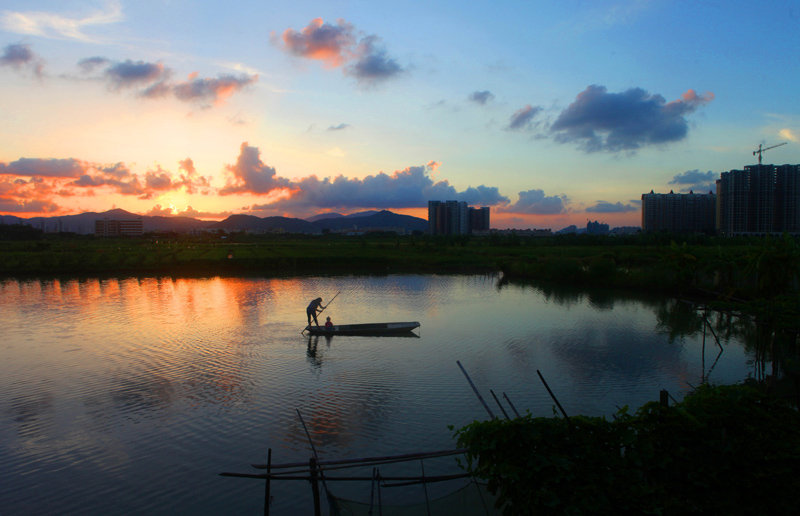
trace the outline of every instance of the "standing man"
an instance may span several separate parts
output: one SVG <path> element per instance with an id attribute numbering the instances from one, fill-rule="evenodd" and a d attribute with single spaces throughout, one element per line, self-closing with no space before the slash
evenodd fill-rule
<path id="1" fill-rule="evenodd" d="M 315 299 L 311 301 L 307 308 L 308 325 L 310 328 L 312 318 L 317 327 L 319 326 L 317 319 L 317 314 L 323 310 L 327 306 L 322 306 L 322 297 Z"/>

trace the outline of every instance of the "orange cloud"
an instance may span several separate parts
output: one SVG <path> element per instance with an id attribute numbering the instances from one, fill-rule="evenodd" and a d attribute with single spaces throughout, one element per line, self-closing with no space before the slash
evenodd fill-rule
<path id="1" fill-rule="evenodd" d="M 338 20 L 336 25 L 324 23 L 322 18 L 315 18 L 304 28 L 299 32 L 292 29 L 286 29 L 282 35 L 282 40 L 287 50 L 295 55 L 322 61 L 331 67 L 341 66 L 348 58 L 349 49 L 355 44 L 355 39 L 352 26 L 343 20 Z"/>

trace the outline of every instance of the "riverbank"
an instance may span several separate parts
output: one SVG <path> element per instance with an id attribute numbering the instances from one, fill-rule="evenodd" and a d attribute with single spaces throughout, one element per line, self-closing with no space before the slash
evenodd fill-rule
<path id="1" fill-rule="evenodd" d="M 696 237 L 677 242 L 665 236 L 599 237 L 583 235 L 543 238 L 525 238 L 513 236 L 447 237 L 381 235 L 352 237 L 335 235 L 309 236 L 287 235 L 207 234 L 198 236 L 180 235 L 156 235 L 132 239 L 107 239 L 45 235 L 37 240 L 4 242 L 0 254 L 0 276 L 133 276 L 152 275 L 191 276 L 256 274 L 265 276 L 412 273 L 502 273 L 507 280 L 550 282 L 569 285 L 653 291 L 676 296 L 709 296 L 717 298 L 749 300 L 769 296 L 797 294 L 800 271 L 800 246 L 791 238 L 728 239 Z"/>

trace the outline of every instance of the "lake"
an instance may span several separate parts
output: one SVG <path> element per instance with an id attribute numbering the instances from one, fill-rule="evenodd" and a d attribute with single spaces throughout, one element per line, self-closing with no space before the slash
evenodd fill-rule
<path id="1" fill-rule="evenodd" d="M 456 448 L 450 425 L 460 426 L 489 416 L 458 366 L 459 360 L 494 412 L 501 413 L 489 393 L 505 393 L 517 409 L 539 416 L 553 416 L 554 404 L 536 373 L 540 371 L 567 413 L 608 417 L 625 404 L 634 409 L 657 398 L 663 388 L 677 401 L 700 382 L 733 383 L 758 374 L 759 367 L 736 332 L 720 334 L 722 352 L 692 306 L 673 300 L 503 284 L 494 276 L 399 275 L 285 278 L 152 278 L 0 281 L 0 465 L 0 514 L 40 513 L 257 514 L 263 510 L 263 481 L 218 476 L 223 471 L 253 473 L 250 463 L 265 463 L 268 448 L 275 463 L 307 461 L 312 454 L 298 410 L 322 459 L 361 457 Z M 303 334 L 306 304 L 320 295 L 326 303 L 340 292 L 324 314 L 338 324 L 389 321 L 420 321 L 413 337 L 310 337 Z M 306 481 L 273 482 L 271 514 L 310 513 L 311 493 Z M 370 486 L 339 483 L 335 491 L 369 502 Z M 458 472 L 451 459 L 444 464 L 425 464 L 425 473 Z M 383 499 L 416 496 L 399 490 Z"/>

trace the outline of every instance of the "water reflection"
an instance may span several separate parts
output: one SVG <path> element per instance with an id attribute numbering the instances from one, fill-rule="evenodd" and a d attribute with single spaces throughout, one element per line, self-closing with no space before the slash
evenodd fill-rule
<path id="1" fill-rule="evenodd" d="M 215 473 L 260 460 L 269 446 L 278 449 L 283 462 L 309 459 L 308 440 L 295 412 L 299 409 L 320 452 L 331 458 L 450 448 L 453 444 L 448 425 L 463 425 L 485 414 L 454 362 L 461 360 L 480 390 L 508 394 L 519 410 L 548 416 L 552 403 L 535 375 L 541 369 L 569 414 L 607 415 L 624 403 L 634 407 L 654 399 L 663 387 L 678 395 L 703 378 L 722 383 L 766 373 L 779 350 L 774 339 L 756 326 L 729 315 L 699 312 L 672 300 L 624 296 L 612 292 L 498 284 L 496 276 L 433 276 L 275 278 L 143 278 L 0 281 L 0 323 L 4 330 L 0 368 L 0 463 L 7 465 L 10 481 L 0 483 L 4 512 L 118 512 L 250 513 L 261 509 L 262 486 L 221 481 Z M 342 292 L 327 310 L 336 321 L 351 323 L 414 320 L 422 324 L 414 338 L 303 336 L 307 299 Z M 711 327 L 726 350 L 712 367 L 717 348 L 709 336 Z M 749 339 L 772 342 L 764 353 L 750 347 Z M 291 502 L 283 502 L 283 515 L 297 512 Z M 292 489 L 276 487 L 276 500 Z"/>
<path id="2" fill-rule="evenodd" d="M 313 369 L 318 370 L 321 368 L 323 360 L 324 350 L 318 350 L 320 335 L 312 335 L 308 334 L 307 351 L 308 362 L 311 364 Z M 324 344 L 329 349 L 334 336 L 330 335 L 325 335 L 327 336 L 322 336 Z"/>

